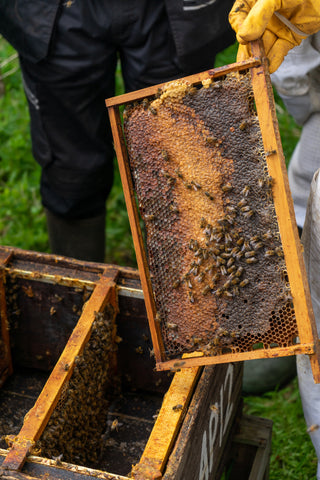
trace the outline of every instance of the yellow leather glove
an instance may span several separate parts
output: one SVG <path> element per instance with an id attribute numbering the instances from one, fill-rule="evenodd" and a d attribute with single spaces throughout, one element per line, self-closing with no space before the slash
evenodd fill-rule
<path id="1" fill-rule="evenodd" d="M 262 37 L 263 42 L 266 54 L 269 60 L 269 67 L 270 73 L 274 72 L 280 65 L 290 49 L 297 45 L 310 34 L 315 33 L 320 30 L 320 0 L 236 0 L 229 14 L 229 20 L 232 27 L 237 34 L 237 39 L 240 43 L 238 53 L 237 60 L 242 61 L 250 56 L 250 50 L 248 42 Z"/>

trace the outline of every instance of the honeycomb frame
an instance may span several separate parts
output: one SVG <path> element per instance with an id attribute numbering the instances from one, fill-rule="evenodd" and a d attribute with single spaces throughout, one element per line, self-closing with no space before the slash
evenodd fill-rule
<path id="1" fill-rule="evenodd" d="M 230 65 L 187 77 L 171 84 L 159 85 L 106 100 L 108 109 L 133 238 L 146 306 L 158 370 L 175 369 L 182 366 L 203 365 L 251 359 L 283 356 L 305 353 L 310 355 L 315 380 L 320 381 L 318 360 L 319 356 L 315 325 L 303 261 L 301 247 L 296 227 L 275 111 L 271 85 L 263 52 L 258 42 L 252 42 L 253 57 L 247 61 Z M 279 325 L 280 336 L 287 317 L 294 317 L 295 327 L 290 330 L 291 339 L 277 341 L 277 337 L 266 342 L 263 336 L 255 335 L 250 348 L 239 348 L 240 332 L 225 326 L 220 314 L 219 323 L 212 322 L 212 337 L 205 340 L 206 348 L 201 343 L 204 336 L 200 323 L 193 327 L 192 334 L 185 336 L 185 343 L 177 341 L 176 351 L 168 351 L 168 337 L 180 339 L 176 332 L 187 321 L 188 310 L 183 308 L 171 319 L 169 314 L 163 311 L 158 299 L 165 276 L 157 273 L 157 263 L 161 262 L 161 240 L 158 255 L 155 261 L 148 239 L 152 238 L 152 225 L 155 216 L 148 206 L 147 184 L 140 188 L 147 177 L 139 179 L 139 155 L 134 158 L 132 144 L 136 141 L 133 134 L 128 133 L 131 124 L 122 129 L 119 105 L 126 105 L 130 116 L 132 111 L 140 113 L 143 122 L 143 110 L 148 110 L 148 116 L 157 116 L 157 105 L 172 88 L 176 95 L 192 93 L 201 82 L 202 89 L 209 88 L 213 79 L 228 79 L 231 74 L 240 77 L 240 71 L 243 78 L 250 78 L 253 95 L 252 109 L 256 110 L 257 127 L 261 135 L 261 144 L 267 172 L 260 174 L 259 182 L 264 185 L 263 194 L 272 198 L 270 218 L 274 215 L 279 229 L 272 234 L 279 242 L 263 249 L 266 263 L 273 254 L 278 258 L 271 268 L 283 269 L 283 287 L 280 294 L 284 297 L 285 314 L 274 314 Z M 239 286 L 248 288 L 249 280 L 241 277 L 242 267 L 238 268 L 239 276 L 224 271 L 231 266 L 230 256 L 232 251 L 236 255 L 239 249 L 235 243 L 225 250 L 225 261 L 215 252 L 215 259 L 221 259 L 225 280 L 217 286 L 210 284 L 196 286 L 197 290 L 192 290 L 196 283 L 194 277 L 200 282 L 197 254 L 201 251 L 207 266 L 207 259 L 203 254 L 204 249 L 191 237 L 188 246 L 195 256 L 190 266 L 192 270 L 197 269 L 192 278 L 188 271 L 171 282 L 172 290 L 180 288 L 183 282 L 186 292 L 189 283 L 189 301 L 194 304 L 193 292 L 205 296 L 210 292 L 218 297 L 239 295 Z M 227 244 L 226 226 L 233 227 L 234 205 L 232 201 L 218 221 L 222 222 L 223 235 L 218 231 L 219 225 L 202 217 L 199 226 L 207 236 L 216 238 L 216 247 L 221 238 Z M 186 187 L 199 192 L 203 185 L 198 184 L 179 169 L 175 169 L 176 174 L 173 179 L 172 171 L 164 167 L 160 171 L 170 188 L 178 181 Z M 251 243 L 240 235 L 236 236 L 233 228 L 233 242 L 239 242 L 240 249 L 245 258 L 241 262 L 253 263 L 252 258 L 256 261 L 256 251 L 260 249 L 261 237 L 254 239 L 244 253 L 241 242 Z M 255 212 L 246 202 L 247 191 L 245 185 L 241 191 L 243 199 L 238 199 L 237 210 L 243 210 L 242 214 L 247 217 Z M 216 155 L 222 138 L 215 138 L 209 130 L 206 140 L 210 147 L 216 147 Z M 178 214 L 179 206 L 169 197 L 165 199 L 174 214 Z M 232 186 L 225 175 L 220 187 L 226 194 Z M 162 149 L 159 154 L 164 165 L 170 160 L 166 149 Z M 143 218 L 147 239 L 146 243 L 139 223 L 139 215 Z M 216 200 L 217 193 L 202 190 L 209 200 Z M 239 130 L 246 130 L 248 126 L 245 121 L 239 125 Z M 224 163 L 220 162 L 220 169 L 228 170 Z M 151 182 L 149 190 L 159 187 Z M 268 287 L 264 286 L 265 292 L 264 297 L 268 296 Z M 298 344 L 293 340 L 299 336 Z M 260 340 L 262 345 L 255 349 Z M 192 358 L 186 357 L 193 351 Z M 169 304 L 169 312 L 174 304 Z M 189 341 L 189 348 L 184 347 Z M 147 126 L 143 123 L 141 130 Z M 234 282 L 230 286 L 232 276 Z"/>

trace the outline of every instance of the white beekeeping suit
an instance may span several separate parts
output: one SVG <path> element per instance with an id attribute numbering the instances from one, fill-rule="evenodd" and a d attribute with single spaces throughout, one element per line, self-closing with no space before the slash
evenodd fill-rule
<path id="1" fill-rule="evenodd" d="M 307 273 L 311 294 L 313 308 L 317 325 L 318 337 L 320 332 L 320 232 L 320 168 L 315 174 L 311 184 L 310 194 L 306 214 L 306 218 L 303 230 L 302 238 L 302 242 L 304 246 L 304 256 Z M 320 384 L 315 384 L 313 378 L 309 357 L 306 355 L 297 355 L 297 370 L 299 383 L 299 387 L 305 418 L 309 433 L 317 454 L 318 460 L 317 480 L 320 480 Z"/>
<path id="2" fill-rule="evenodd" d="M 301 136 L 290 161 L 288 172 L 290 186 L 293 198 L 297 223 L 299 227 L 303 227 L 311 180 L 315 172 L 320 166 L 320 32 L 304 40 L 300 45 L 289 51 L 283 62 L 276 72 L 271 75 L 272 82 L 283 100 L 288 110 L 302 128 Z"/>
<path id="3" fill-rule="evenodd" d="M 304 247 L 304 256 L 316 322 L 319 336 L 320 330 L 320 173 L 320 45 L 320 32 L 304 40 L 300 45 L 289 52 L 281 66 L 271 77 L 274 85 L 281 96 L 288 110 L 302 128 L 301 136 L 290 161 L 288 172 L 290 186 L 294 203 L 296 218 L 298 226 L 303 229 L 302 240 Z M 305 355 L 298 355 L 297 360 L 297 370 L 300 394 L 302 402 L 306 424 L 318 458 L 318 464 L 317 479 L 320 480 L 320 384 L 314 384 L 309 357 Z"/>

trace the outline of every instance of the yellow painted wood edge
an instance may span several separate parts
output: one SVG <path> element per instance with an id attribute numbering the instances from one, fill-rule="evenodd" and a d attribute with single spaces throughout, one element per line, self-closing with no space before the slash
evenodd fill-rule
<path id="1" fill-rule="evenodd" d="M 160 411 L 139 463 L 133 467 L 131 474 L 134 479 L 139 480 L 143 480 L 160 478 L 164 470 L 166 463 L 174 444 L 177 435 L 186 412 L 196 384 L 202 369 L 198 367 L 192 367 L 190 368 L 184 368 L 175 374 L 168 391 L 165 395 Z"/>
<path id="2" fill-rule="evenodd" d="M 311 359 L 316 350 L 315 343 L 310 343 L 306 344 L 298 344 L 287 347 L 277 347 L 266 349 L 262 348 L 246 352 L 234 353 L 227 353 L 215 356 L 200 356 L 189 358 L 171 360 L 156 364 L 156 369 L 159 371 L 168 370 L 175 371 L 176 369 L 210 365 L 237 362 L 241 361 L 265 358 L 273 358 L 296 355 L 299 354 L 309 354 Z"/>

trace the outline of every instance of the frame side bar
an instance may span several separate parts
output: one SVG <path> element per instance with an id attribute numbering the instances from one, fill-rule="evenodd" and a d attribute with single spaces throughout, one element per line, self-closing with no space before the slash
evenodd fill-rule
<path id="1" fill-rule="evenodd" d="M 134 246 L 145 302 L 155 356 L 157 362 L 164 359 L 164 349 L 160 330 L 160 326 L 156 322 L 156 308 L 154 300 L 152 286 L 144 245 L 142 233 L 139 220 L 139 216 L 134 193 L 130 169 L 128 163 L 128 159 L 123 137 L 121 135 L 122 130 L 119 109 L 115 107 L 109 107 L 108 109 L 110 120 L 114 141 L 114 145 L 117 157 L 127 209 L 133 240 Z"/>

